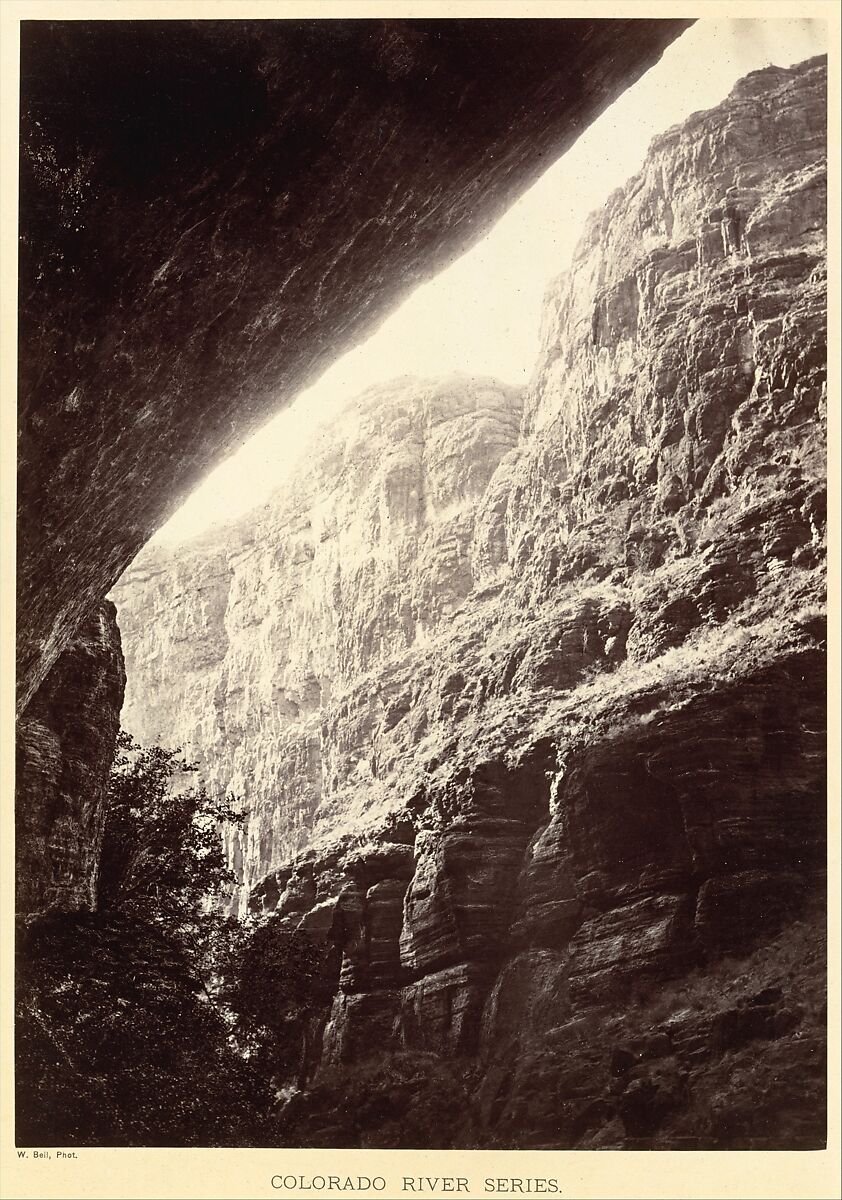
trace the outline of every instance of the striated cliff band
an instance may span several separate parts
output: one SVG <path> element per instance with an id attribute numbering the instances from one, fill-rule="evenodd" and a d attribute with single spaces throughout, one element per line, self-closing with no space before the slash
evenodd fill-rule
<path id="1" fill-rule="evenodd" d="M 227 842 L 246 903 L 335 946 L 333 999 L 314 1026 L 307 1086 L 290 1100 L 286 1116 L 298 1145 L 394 1145 L 407 1140 L 423 1060 L 430 1095 L 458 1097 L 429 1144 L 598 1148 L 807 1148 L 824 1144 L 825 553 L 825 60 L 748 75 L 724 103 L 656 139 L 641 170 L 589 220 L 569 270 L 548 289 L 540 360 L 525 394 L 486 379 L 398 380 L 357 397 L 262 511 L 182 548 L 145 550 L 114 589 L 129 679 L 122 724 L 140 740 L 184 744 L 209 780 L 244 797 L 249 819 Z M 375 1053 L 393 1055 L 390 1091 L 366 1088 L 380 1069 Z"/>

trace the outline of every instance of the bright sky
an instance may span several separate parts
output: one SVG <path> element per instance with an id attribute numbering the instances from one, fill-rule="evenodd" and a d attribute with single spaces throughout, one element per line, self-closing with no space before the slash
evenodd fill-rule
<path id="1" fill-rule="evenodd" d="M 411 295 L 368 340 L 336 362 L 322 377 L 214 470 L 156 536 L 155 542 L 179 542 L 263 503 L 288 472 L 311 433 L 341 405 L 369 385 L 402 375 L 438 376 L 456 372 L 494 376 L 513 383 L 527 383 L 537 356 L 541 306 L 546 285 L 567 266 L 588 214 L 640 167 L 651 139 L 694 112 L 720 103 L 742 75 L 772 63 L 784 67 L 827 50 L 827 25 L 820 20 L 754 20 L 699 21 L 667 49 L 660 61 L 635 85 L 627 90 L 500 220 L 483 241 Z"/>

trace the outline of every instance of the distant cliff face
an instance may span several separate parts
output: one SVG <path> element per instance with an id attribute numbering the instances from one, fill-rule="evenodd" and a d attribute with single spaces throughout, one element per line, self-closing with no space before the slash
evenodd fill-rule
<path id="1" fill-rule="evenodd" d="M 123 722 L 140 738 L 187 742 L 213 779 L 243 793 L 251 813 L 245 836 L 230 846 L 255 908 L 270 909 L 342 950 L 339 990 L 321 1038 L 321 1068 L 338 1069 L 389 1043 L 479 1064 L 473 1114 L 492 1144 L 661 1147 L 818 1145 L 822 1135 L 821 954 L 815 947 L 800 965 L 794 948 L 805 935 L 822 942 L 809 906 L 824 864 L 825 150 L 825 63 L 749 75 L 723 104 L 658 138 L 640 172 L 590 220 L 568 271 L 548 291 L 541 356 L 519 420 L 521 397 L 487 381 L 399 383 L 363 397 L 306 468 L 257 518 L 185 550 L 144 554 L 115 590 L 131 685 Z M 345 1144 L 382 1144 L 387 1133 L 348 1127 Z M 300 1135 L 319 1139 L 321 1114 L 314 1100 Z M 795 1110 L 784 1078 L 799 1079 Z"/>
<path id="2" fill-rule="evenodd" d="M 642 576 L 721 542 L 725 526 L 735 521 L 743 534 L 764 524 L 776 503 L 783 503 L 793 524 L 786 546 L 773 531 L 757 545 L 772 572 L 811 539 L 818 493 L 823 485 L 826 163 L 824 66 L 817 62 L 792 72 L 770 67 L 743 80 L 720 109 L 698 114 L 654 141 L 642 171 L 591 218 L 568 271 L 549 292 L 544 317 L 544 348 L 528 399 L 524 453 L 508 494 L 509 553 L 526 594 L 540 599 L 562 579 L 619 569 Z M 742 537 L 739 556 L 749 575 L 751 552 Z"/>
<path id="3" fill-rule="evenodd" d="M 248 888 L 308 840 L 324 799 L 362 790 L 373 794 L 355 806 L 358 814 L 383 791 L 373 737 L 389 705 L 389 674 L 402 657 L 425 647 L 475 587 L 470 547 L 478 506 L 500 461 L 516 443 L 522 411 L 521 393 L 493 381 L 455 378 L 438 384 L 407 379 L 370 390 L 345 409 L 328 435 L 315 441 L 297 472 L 266 506 L 216 537 L 210 535 L 185 548 L 146 551 L 115 589 L 126 649 L 129 686 L 122 722 L 139 740 L 175 740 L 198 758 L 208 778 L 246 798 L 252 815 L 243 844 L 233 850 Z M 365 700 L 348 710 L 345 698 L 361 687 Z"/>

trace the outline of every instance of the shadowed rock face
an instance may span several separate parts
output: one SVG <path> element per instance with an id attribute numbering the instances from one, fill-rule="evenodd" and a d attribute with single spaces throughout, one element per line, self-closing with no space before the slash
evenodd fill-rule
<path id="1" fill-rule="evenodd" d="M 540 1147 L 807 1148 L 824 1140 L 823 874 L 825 794 L 824 530 L 826 365 L 825 61 L 751 74 L 722 105 L 657 138 L 641 171 L 589 221 L 569 271 L 548 289 L 541 358 L 526 397 L 497 391 L 497 410 L 524 411 L 516 441 L 499 413 L 483 423 L 483 472 L 456 508 L 416 502 L 436 489 L 452 498 L 465 470 L 462 412 L 476 401 L 476 388 L 398 383 L 367 410 L 371 421 L 356 483 L 347 441 L 323 456 L 305 507 L 323 522 L 289 520 L 291 495 L 281 490 L 257 523 L 259 552 L 242 551 L 243 526 L 184 554 L 142 556 L 116 590 L 136 696 L 125 712 L 132 732 L 214 747 L 207 760 L 218 781 L 238 780 L 251 806 L 247 833 L 230 844 L 253 906 L 334 943 L 343 960 L 315 1087 L 299 1104 L 291 1144 L 410 1145 L 388 1121 L 339 1117 L 351 1083 L 340 1074 L 387 1044 L 462 1065 L 471 1095 L 466 1125 L 490 1144 Z M 400 465 L 389 394 L 409 413 L 431 411 L 429 396 L 453 395 L 436 438 L 410 438 Z M 192 694 L 207 699 L 187 718 L 182 698 L 192 625 L 226 630 L 225 654 L 193 660 Z M 211 694 L 240 722 L 227 750 L 207 728 Z M 282 637 L 287 611 L 296 620 L 294 663 Z M 306 663 L 318 664 L 319 692 L 302 690 Z"/>
<path id="2" fill-rule="evenodd" d="M 17 911 L 29 914 L 43 909 L 68 910 L 93 907 L 103 825 L 106 778 L 113 758 L 126 679 L 113 603 L 105 601 L 75 634 L 19 721 L 17 735 L 16 780 L 20 802 L 16 808 Z"/>
<path id="3" fill-rule="evenodd" d="M 595 116 L 646 69 L 689 22 L 671 20 L 279 22 L 24 22 L 22 29 L 18 614 L 20 711 L 68 639 L 148 538 L 210 467 L 386 313 L 398 297 L 481 234 L 506 206 Z"/>

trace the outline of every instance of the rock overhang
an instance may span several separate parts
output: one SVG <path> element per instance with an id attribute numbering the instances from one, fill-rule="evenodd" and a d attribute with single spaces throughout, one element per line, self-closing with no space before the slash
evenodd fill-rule
<path id="1" fill-rule="evenodd" d="M 505 21 L 26 21 L 21 26 L 20 330 L 19 334 L 18 701 L 22 709 L 78 626 L 150 536 L 211 466 L 368 330 L 416 283 L 479 237 L 508 204 L 692 22 L 679 19 Z"/>

